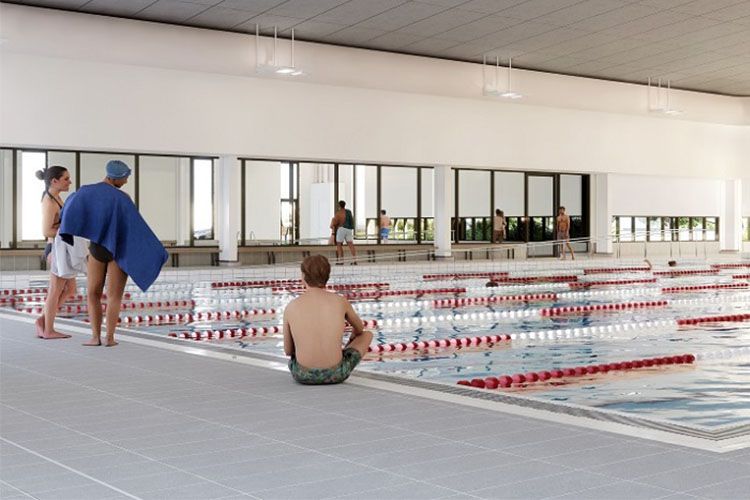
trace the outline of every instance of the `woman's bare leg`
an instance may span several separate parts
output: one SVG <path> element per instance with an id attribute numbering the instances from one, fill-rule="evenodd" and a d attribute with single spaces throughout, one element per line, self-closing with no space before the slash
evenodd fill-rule
<path id="1" fill-rule="evenodd" d="M 121 303 L 128 276 L 119 266 L 115 261 L 108 262 L 107 273 L 110 277 L 107 281 L 107 298 L 106 321 L 106 329 L 107 335 L 105 345 L 109 347 L 119 344 L 114 340 L 115 331 L 118 325 L 119 315 L 121 308 Z"/>
<path id="2" fill-rule="evenodd" d="M 44 326 L 41 338 L 46 339 L 57 339 L 68 338 L 71 336 L 54 331 L 54 322 L 60 304 L 60 300 L 63 296 L 67 280 L 58 277 L 54 275 L 50 274 L 50 278 L 45 305 L 44 316 Z"/>
<path id="3" fill-rule="evenodd" d="M 107 269 L 107 264 L 101 262 L 89 255 L 87 263 L 87 295 L 88 311 L 92 332 L 92 338 L 82 345 L 89 346 L 97 346 L 101 345 L 101 339 L 102 307 L 101 302 L 103 290 Z"/>

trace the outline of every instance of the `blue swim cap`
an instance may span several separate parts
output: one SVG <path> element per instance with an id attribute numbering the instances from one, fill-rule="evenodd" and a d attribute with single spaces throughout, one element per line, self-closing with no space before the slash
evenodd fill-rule
<path id="1" fill-rule="evenodd" d="M 106 165 L 106 176 L 111 179 L 122 179 L 128 177 L 131 173 L 131 169 L 123 162 L 119 160 L 110 160 Z"/>

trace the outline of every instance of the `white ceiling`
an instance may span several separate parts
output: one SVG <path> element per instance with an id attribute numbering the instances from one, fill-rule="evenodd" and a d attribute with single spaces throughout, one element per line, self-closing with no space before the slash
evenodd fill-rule
<path id="1" fill-rule="evenodd" d="M 649 77 L 672 79 L 672 87 L 739 96 L 750 96 L 750 0 L 23 0 L 5 2 L 207 28 L 251 33 L 259 23 L 264 34 L 278 26 L 280 36 L 288 38 L 293 27 L 296 39 L 481 63 L 483 56 L 500 57 L 504 64 L 511 55 L 517 67 L 542 71 L 612 80 L 644 83 Z"/>

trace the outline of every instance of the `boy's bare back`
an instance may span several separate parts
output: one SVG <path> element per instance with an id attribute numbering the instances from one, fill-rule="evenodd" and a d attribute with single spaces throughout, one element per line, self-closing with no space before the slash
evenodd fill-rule
<path id="1" fill-rule="evenodd" d="M 355 329 L 362 332 L 363 324 L 350 305 L 343 297 L 321 288 L 309 288 L 306 292 L 289 304 L 286 308 L 284 315 L 284 324 L 285 336 L 288 330 L 292 338 L 294 346 L 294 355 L 300 364 L 309 368 L 327 368 L 337 365 L 342 359 L 342 343 L 344 334 L 345 320 L 349 321 Z"/>

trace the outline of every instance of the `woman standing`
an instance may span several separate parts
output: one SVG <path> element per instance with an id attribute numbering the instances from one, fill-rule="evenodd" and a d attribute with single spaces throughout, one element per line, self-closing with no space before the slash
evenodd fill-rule
<path id="1" fill-rule="evenodd" d="M 50 269 L 53 257 L 52 252 L 54 239 L 58 232 L 61 220 L 60 215 L 63 205 L 63 201 L 60 194 L 69 190 L 71 183 L 70 175 L 67 169 L 61 166 L 51 166 L 36 172 L 37 178 L 44 181 L 45 189 L 42 198 L 42 225 L 43 233 L 47 241 L 44 252 L 44 257 Z M 76 293 L 76 278 L 62 278 L 51 273 L 43 315 L 36 322 L 36 330 L 38 338 L 47 339 L 54 339 L 69 338 L 70 335 L 60 333 L 54 330 L 54 322 L 59 306 Z"/>

